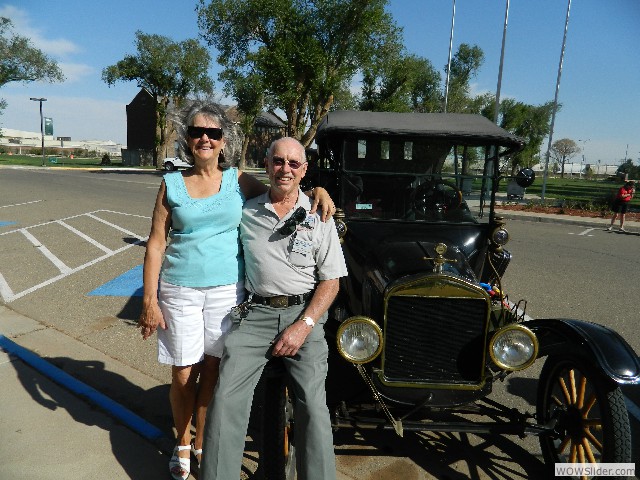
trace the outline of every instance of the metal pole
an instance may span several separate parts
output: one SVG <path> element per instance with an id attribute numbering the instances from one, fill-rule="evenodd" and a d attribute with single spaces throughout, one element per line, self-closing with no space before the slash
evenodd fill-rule
<path id="1" fill-rule="evenodd" d="M 508 16 L 510 0 L 507 0 L 506 3 L 505 15 L 502 41 L 500 63 L 495 103 L 494 112 L 494 123 L 498 124 L 500 101 L 501 83 L 502 79 L 503 67 L 505 48 L 507 29 L 508 21 Z"/>
<path id="2" fill-rule="evenodd" d="M 448 112 L 447 111 L 448 99 L 450 76 L 451 65 L 452 53 L 452 46 L 454 29 L 455 13 L 455 0 L 453 0 L 453 5 L 451 26 L 450 37 L 449 49 L 447 69 L 447 74 L 445 88 L 444 109 L 444 113 Z"/>
<path id="3" fill-rule="evenodd" d="M 39 102 L 40 119 L 41 139 L 42 166 L 45 167 L 45 159 L 44 138 L 43 114 L 43 107 L 42 103 L 48 99 L 44 98 L 37 98 L 31 97 L 30 100 Z"/>
<path id="4" fill-rule="evenodd" d="M 558 96 L 561 78 L 562 68 L 564 56 L 569 20 L 571 0 L 568 1 L 563 40 L 559 64 L 557 78 L 554 101 L 549 137 L 544 169 L 542 190 L 541 193 L 541 200 L 544 201 L 548 174 L 548 167 L 550 154 L 550 150 L 552 145 L 553 132 L 558 102 Z"/>

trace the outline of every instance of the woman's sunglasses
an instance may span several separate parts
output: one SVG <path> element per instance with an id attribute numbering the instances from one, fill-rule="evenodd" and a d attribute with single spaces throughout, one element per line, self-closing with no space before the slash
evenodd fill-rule
<path id="1" fill-rule="evenodd" d="M 286 162 L 292 170 L 296 170 L 302 166 L 302 165 L 307 162 L 302 162 L 295 160 L 284 160 L 286 159 L 280 157 L 274 156 L 272 159 L 272 164 L 276 167 L 283 167 Z"/>
<path id="2" fill-rule="evenodd" d="M 193 139 L 197 139 L 201 138 L 205 133 L 210 140 L 219 140 L 223 137 L 223 132 L 222 128 L 212 127 L 207 127 L 187 126 L 187 132 L 188 136 Z"/>
<path id="3" fill-rule="evenodd" d="M 277 231 L 281 234 L 286 236 L 291 235 L 295 231 L 297 226 L 306 218 L 307 213 L 304 207 L 298 207 L 291 216 L 284 223 Z"/>

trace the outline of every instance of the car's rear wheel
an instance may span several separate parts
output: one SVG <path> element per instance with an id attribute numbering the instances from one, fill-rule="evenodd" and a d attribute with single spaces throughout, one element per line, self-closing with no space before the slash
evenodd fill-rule
<path id="1" fill-rule="evenodd" d="M 165 162 L 163 166 L 165 171 L 172 171 L 176 169 L 174 164 L 172 162 L 168 161 L 166 162 Z"/>
<path id="2" fill-rule="evenodd" d="M 554 432 L 540 437 L 541 449 L 546 464 L 552 469 L 555 463 L 631 463 L 631 437 L 628 413 L 620 388 L 588 362 L 579 358 L 572 358 L 566 355 L 560 355 L 547 358 L 541 373 L 538 391 L 537 411 L 538 421 L 544 424 L 553 419 L 558 419 Z"/>
<path id="3" fill-rule="evenodd" d="M 296 451 L 295 447 L 293 403 L 287 387 L 286 378 L 283 374 L 266 379 L 264 412 L 263 419 L 263 445 L 264 459 L 263 463 L 265 480 L 294 480 L 296 476 Z"/>

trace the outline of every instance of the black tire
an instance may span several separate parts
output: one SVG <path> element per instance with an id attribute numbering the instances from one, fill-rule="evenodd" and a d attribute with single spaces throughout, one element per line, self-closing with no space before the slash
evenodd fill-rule
<path id="1" fill-rule="evenodd" d="M 263 416 L 263 437 L 262 441 L 264 457 L 263 463 L 265 480 L 294 480 L 296 476 L 296 454 L 295 445 L 293 403 L 287 387 L 286 379 L 284 375 L 266 378 L 264 411 Z"/>
<path id="2" fill-rule="evenodd" d="M 541 373 L 538 389 L 537 410 L 538 422 L 544 424 L 554 418 L 558 419 L 554 432 L 540 437 L 541 450 L 546 464 L 552 471 L 554 463 L 630 463 L 632 457 L 630 424 L 627 410 L 621 390 L 615 383 L 606 377 L 592 364 L 580 358 L 572 358 L 566 355 L 559 355 L 547 358 Z"/>
<path id="3" fill-rule="evenodd" d="M 165 171 L 172 171 L 176 169 L 173 163 L 171 162 L 165 162 L 163 166 Z"/>

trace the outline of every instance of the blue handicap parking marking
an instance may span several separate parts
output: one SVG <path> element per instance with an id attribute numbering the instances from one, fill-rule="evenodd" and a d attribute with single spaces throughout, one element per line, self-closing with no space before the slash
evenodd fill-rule
<path id="1" fill-rule="evenodd" d="M 143 265 L 139 265 L 94 290 L 87 294 L 91 296 L 116 296 L 139 297 L 143 296 Z"/>
<path id="2" fill-rule="evenodd" d="M 2 227 L 16 224 L 18 222 L 10 221 L 0 221 L 0 227 Z"/>

